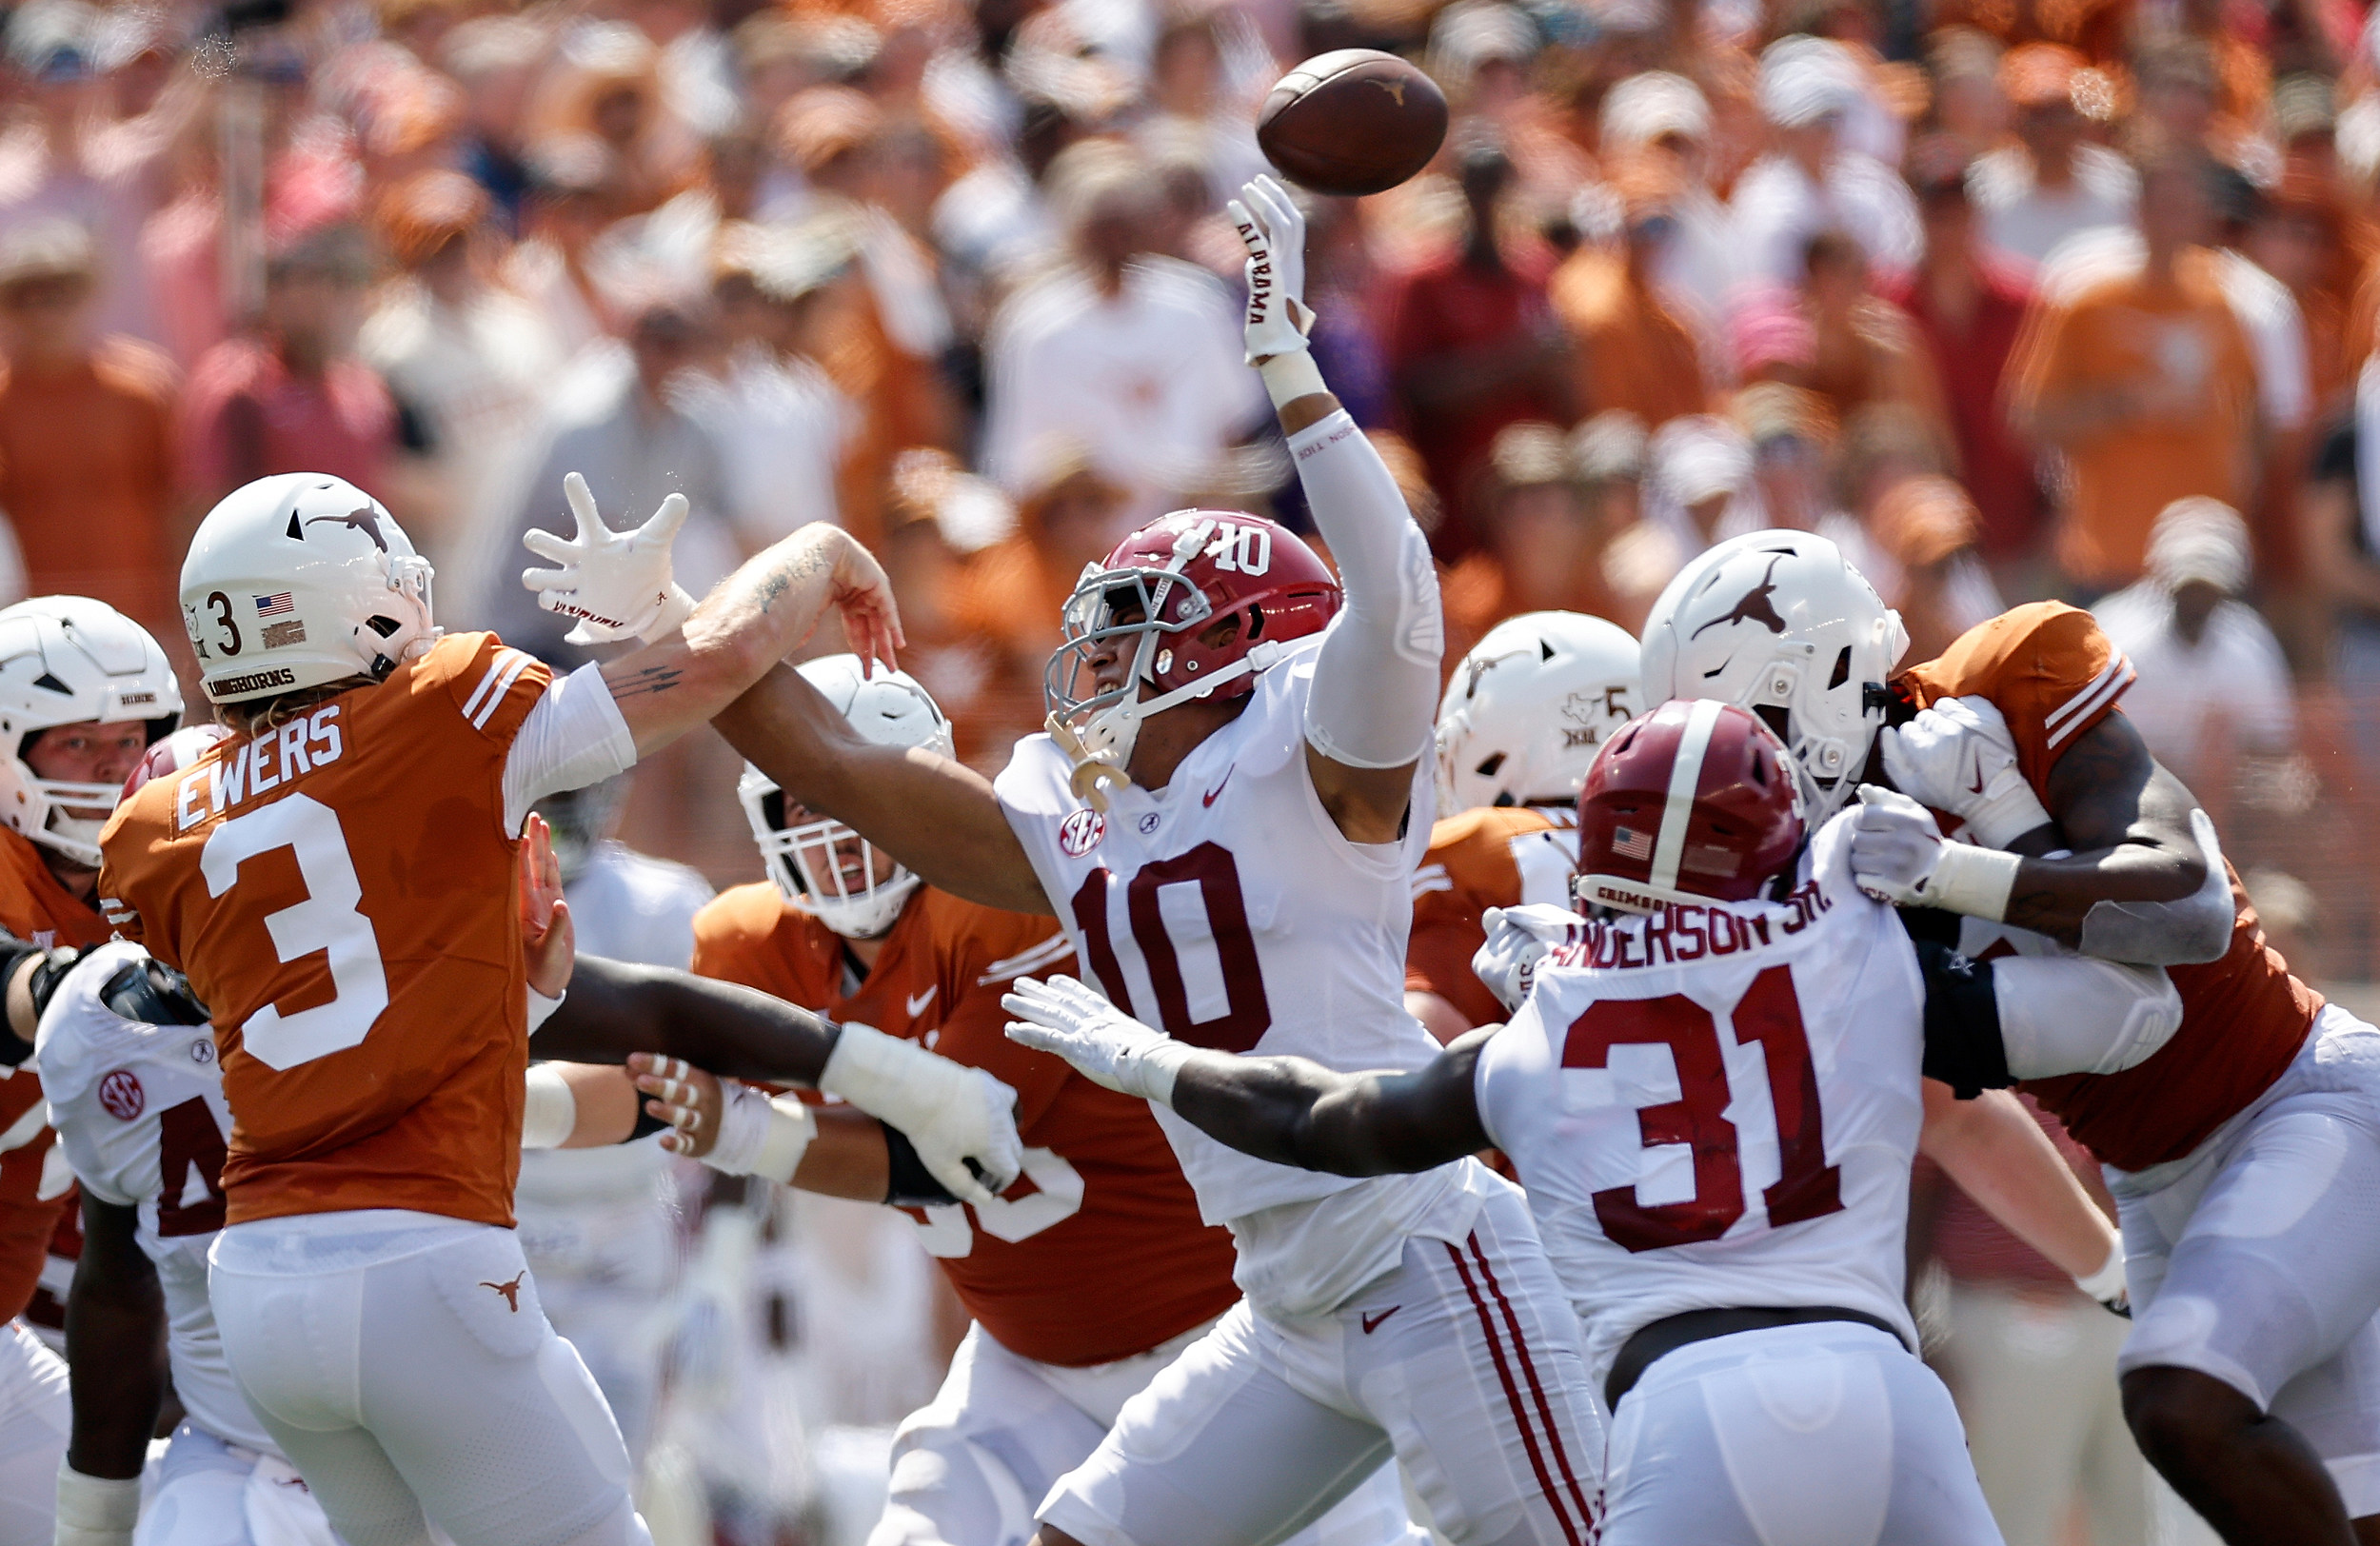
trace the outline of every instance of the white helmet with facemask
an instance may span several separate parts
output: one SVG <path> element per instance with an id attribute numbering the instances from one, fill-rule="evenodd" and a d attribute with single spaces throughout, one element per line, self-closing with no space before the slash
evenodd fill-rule
<path id="1" fill-rule="evenodd" d="M 1801 781 L 1811 827 L 1818 826 L 1850 798 L 1864 771 L 1874 737 L 1885 722 L 1886 684 L 1909 645 L 1900 619 L 1832 541 L 1797 530 L 1764 530 L 1722 542 L 1687 565 L 1657 598 L 1644 628 L 1641 685 L 1650 704 L 1679 698 L 1711 698 L 1765 713 L 1788 747 Z"/>
<path id="2" fill-rule="evenodd" d="M 33 738 L 50 729 L 68 724 L 142 723 L 149 744 L 173 731 L 184 705 L 178 683 L 163 650 L 146 629 L 103 602 L 82 597 L 52 596 L 30 599 L 0 610 L 0 820 L 26 838 L 87 868 L 100 865 L 99 833 L 122 795 L 121 783 L 42 779 L 24 759 Z"/>
<path id="3" fill-rule="evenodd" d="M 891 928 L 921 881 L 912 871 L 895 862 L 881 880 L 874 845 L 843 822 L 803 813 L 798 822 L 788 821 L 788 803 L 778 784 L 747 763 L 737 790 L 770 878 L 790 903 L 812 914 L 837 934 L 855 939 L 876 938 Z M 857 656 L 844 654 L 812 660 L 796 667 L 870 743 L 892 747 L 923 747 L 950 757 L 955 751 L 950 723 L 922 685 L 903 672 L 880 665 L 865 675 Z"/>
<path id="4" fill-rule="evenodd" d="M 1445 816 L 1479 806 L 1549 805 L 1570 806 L 1600 747 L 1619 726 L 1647 706 L 1638 690 L 1639 645 L 1624 629 L 1600 618 L 1572 612 L 1545 611 L 1521 614 L 1496 624 L 1458 664 L 1444 692 L 1436 725 L 1439 813 Z"/>

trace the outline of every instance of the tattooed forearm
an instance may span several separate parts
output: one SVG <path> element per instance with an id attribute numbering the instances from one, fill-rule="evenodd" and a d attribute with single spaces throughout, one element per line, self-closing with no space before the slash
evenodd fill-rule
<path id="1" fill-rule="evenodd" d="M 827 555 L 816 548 L 811 548 L 795 555 L 762 577 L 754 589 L 759 610 L 764 614 L 789 591 L 822 572 L 827 565 Z"/>
<path id="2" fill-rule="evenodd" d="M 672 665 L 656 665 L 629 672 L 616 680 L 606 676 L 605 682 L 615 702 L 619 700 L 665 692 L 678 685 L 683 675 L 682 668 Z"/>

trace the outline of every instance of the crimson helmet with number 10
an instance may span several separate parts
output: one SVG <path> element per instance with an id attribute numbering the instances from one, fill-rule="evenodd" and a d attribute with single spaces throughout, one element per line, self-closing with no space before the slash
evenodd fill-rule
<path id="1" fill-rule="evenodd" d="M 1578 800 L 1579 862 L 1574 891 L 1579 902 L 1648 914 L 1666 904 L 1746 902 L 1795 860 L 1805 830 L 1801 788 L 1782 742 L 1750 710 L 1713 700 L 1675 700 L 1631 722 L 1613 736 L 1587 773 Z"/>
<path id="2" fill-rule="evenodd" d="M 201 523 L 182 569 L 179 597 L 207 697 L 219 704 L 259 699 L 355 677 L 378 680 L 437 639 L 431 614 L 432 569 L 380 503 L 346 480 L 320 473 L 286 473 L 256 480 L 223 498 Z"/>
<path id="3" fill-rule="evenodd" d="M 1123 767 L 1142 720 L 1182 702 L 1220 694 L 1228 699 L 1254 691 L 1254 675 L 1273 663 L 1279 645 L 1321 632 L 1339 609 L 1341 589 L 1320 559 L 1297 536 L 1271 520 L 1240 512 L 1196 510 L 1171 512 L 1135 530 L 1100 564 L 1086 566 L 1062 611 L 1064 641 L 1050 659 L 1044 691 L 1052 727 L 1080 741 L 1080 756 Z M 1093 666 L 1112 650 L 1123 655 L 1129 667 L 1117 686 L 1100 690 Z M 1140 698 L 1142 682 L 1154 688 L 1154 697 Z"/>

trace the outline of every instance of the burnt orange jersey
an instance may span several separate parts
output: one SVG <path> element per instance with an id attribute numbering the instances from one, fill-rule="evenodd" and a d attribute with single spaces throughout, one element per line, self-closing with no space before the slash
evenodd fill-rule
<path id="1" fill-rule="evenodd" d="M 2287 1068 L 2311 1031 L 2323 998 L 2291 976 L 2283 959 L 2269 947 L 2235 870 L 2230 872 L 2236 919 L 2230 950 L 2214 963 L 2168 969 L 2186 1009 L 2180 1028 L 2158 1053 L 2124 1072 L 2029 1080 L 2021 1084 L 2101 1161 L 2130 1171 L 2182 1158 L 2265 1090 Z M 2015 740 L 2020 770 L 2047 804 L 2049 775 L 2065 749 L 2110 713 L 2133 677 L 2132 667 L 2088 614 L 2053 602 L 2021 606 L 1962 635 L 1941 657 L 1904 673 L 1894 684 L 1920 708 L 1944 696 L 1983 696 L 1998 706 Z"/>
<path id="2" fill-rule="evenodd" d="M 1576 825 L 1553 813 L 1528 807 L 1479 807 L 1442 819 L 1434 825 L 1429 848 L 1414 876 L 1413 920 L 1407 953 L 1406 989 L 1441 997 L 1474 1025 L 1504 1021 L 1508 1013 L 1474 974 L 1471 961 L 1487 938 L 1480 921 L 1485 909 L 1529 903 L 1570 904 L 1569 884 L 1576 865 Z"/>
<path id="3" fill-rule="evenodd" d="M 503 770 L 515 734 L 550 680 L 546 667 L 487 634 L 449 635 L 378 684 L 349 691 L 273 729 L 220 742 L 188 770 L 149 782 L 120 808 L 103 836 L 103 903 L 121 932 L 185 974 L 210 1010 L 234 1126 L 222 1177 L 231 1224 L 288 1214 L 393 1207 L 509 1226 L 526 1065 L 526 967 L 517 921 L 516 839 L 504 829 Z"/>
<path id="4" fill-rule="evenodd" d="M 839 937 L 811 916 L 787 905 L 772 883 L 731 888 L 696 916 L 695 972 L 760 989 L 807 1008 L 918 1041 L 953 1060 L 985 1069 L 1019 1091 L 1017 1124 L 1025 1148 L 1024 1173 L 992 1208 L 954 1204 L 911 1211 L 967 1310 L 1000 1344 L 1027 1358 L 1072 1367 L 1102 1363 L 1142 1352 L 1220 1314 L 1237 1299 L 1229 1234 L 1201 1224 L 1195 1198 L 1146 1102 L 1097 1086 L 1060 1060 L 1007 1041 L 1000 998 L 1014 978 L 1072 969 L 1073 954 L 1056 920 L 991 909 L 922 886 L 895 923 L 873 968 L 859 981 Z"/>
<path id="5" fill-rule="evenodd" d="M 55 1133 L 39 1124 L 24 1140 L 0 1150 L 0 1319 L 22 1315 L 34 1294 L 53 1232 L 75 1200 L 71 1187 L 45 1200 L 38 1192 Z M 0 925 L 17 937 L 44 946 L 89 947 L 106 941 L 111 932 L 100 913 L 69 891 L 51 872 L 35 844 L 13 830 L 0 827 Z M 36 1122 L 45 1099 L 36 1072 L 20 1068 L 0 1080 L 0 1141 L 15 1137 L 21 1123 Z"/>

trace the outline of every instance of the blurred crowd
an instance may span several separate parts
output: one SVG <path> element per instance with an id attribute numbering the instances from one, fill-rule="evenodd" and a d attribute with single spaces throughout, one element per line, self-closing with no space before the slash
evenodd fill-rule
<path id="1" fill-rule="evenodd" d="M 1239 338 L 1240 249 L 1222 205 L 1257 170 L 1256 108 L 1289 62 L 1336 47 L 1385 47 L 1424 66 L 1454 109 L 1446 147 L 1421 177 L 1366 201 L 1312 199 L 1308 286 L 1324 375 L 1391 461 L 1442 563 L 1450 663 L 1502 617 L 1569 607 L 1635 626 L 1678 566 L 1715 540 L 1768 525 L 1816 530 L 1842 544 L 1907 620 L 1918 659 L 2008 605 L 2053 596 L 2093 607 L 2140 671 L 2126 707 L 2222 820 L 2275 931 L 2332 977 L 2375 977 L 2368 823 L 2308 824 L 2306 812 L 2380 786 L 2380 30 L 2355 0 L 231 0 L 228 6 L 23 0 L 0 17 L 0 597 L 70 591 L 111 601 L 183 652 L 176 563 L 197 516 L 230 487 L 274 470 L 327 470 L 379 492 L 438 567 L 440 620 L 576 658 L 515 582 L 528 527 L 567 528 L 562 474 L 580 470 L 616 525 L 642 520 L 671 490 L 692 501 L 680 574 L 695 590 L 801 523 L 835 520 L 873 545 L 896 580 L 915 671 L 956 720 L 962 756 L 990 767 L 1041 721 L 1042 671 L 1076 574 L 1139 520 L 1193 502 L 1262 509 L 1305 528 L 1288 461 Z M 2115 1331 L 1950 1206 L 1940 1255 L 1965 1318 L 2050 1367 Z M 695 746 L 638 785 L 627 832 L 720 881 L 755 873 L 722 749 Z M 2141 1539 L 2140 1477 L 2112 1414 L 2093 1412 L 2058 1464 L 2091 1481 L 2095 1540 Z M 2060 1539 L 2065 1492 L 2043 1514 L 2010 1539 Z M 1995 1396 L 2039 1438 L 2037 1391 Z"/>

